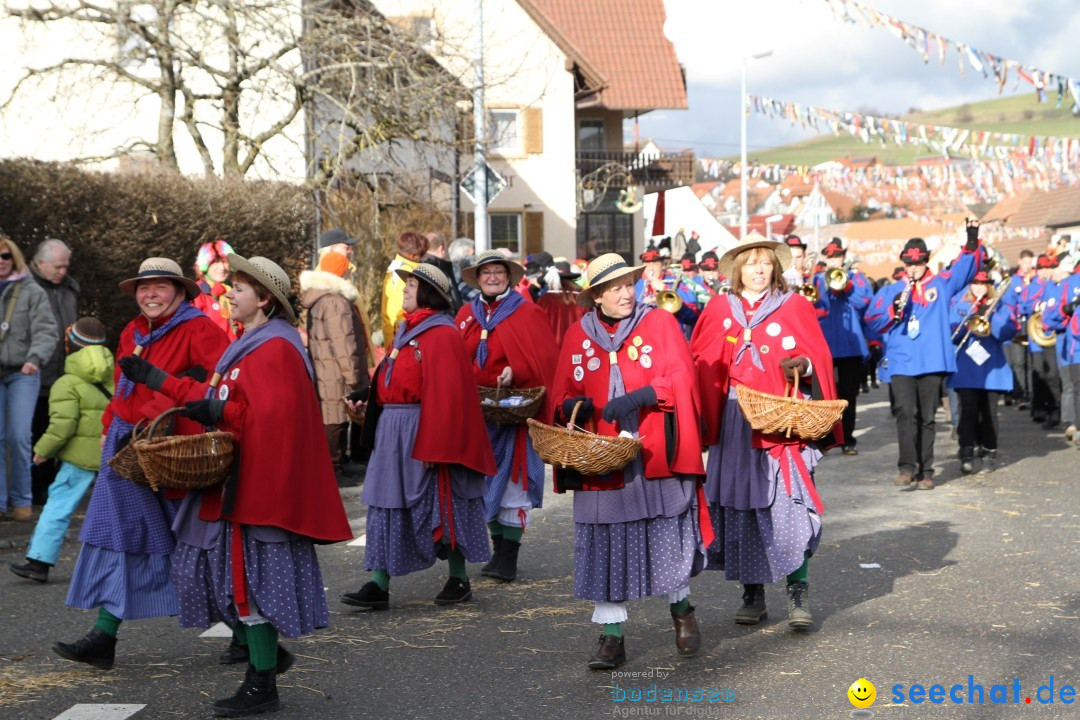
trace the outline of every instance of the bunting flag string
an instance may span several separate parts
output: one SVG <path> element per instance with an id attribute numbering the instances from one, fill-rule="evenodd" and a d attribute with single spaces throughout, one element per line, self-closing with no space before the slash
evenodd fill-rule
<path id="1" fill-rule="evenodd" d="M 941 155 L 1003 160 L 1017 154 L 1025 154 L 1030 157 L 1057 164 L 1075 164 L 1080 161 L 1080 137 L 1036 136 L 926 124 L 849 112 L 842 112 L 751 94 L 748 98 L 748 109 L 770 118 L 786 120 L 807 129 L 836 134 L 844 131 L 864 143 L 886 144 L 890 140 L 899 145 L 918 145 L 926 147 Z"/>
<path id="2" fill-rule="evenodd" d="M 993 79 L 998 86 L 999 95 L 1003 92 L 1011 71 L 1014 78 L 1014 91 L 1022 80 L 1032 86 L 1040 103 L 1047 101 L 1047 91 L 1057 90 L 1057 107 L 1061 107 L 1066 96 L 1071 99 L 1073 113 L 1080 113 L 1080 81 L 1068 76 L 1047 71 L 967 45 L 921 27 L 901 20 L 854 0 L 824 0 L 839 20 L 870 28 L 883 27 L 920 54 L 927 65 L 933 57 L 945 66 L 948 48 L 954 49 L 960 74 L 964 75 L 966 66 L 988 79 Z"/>

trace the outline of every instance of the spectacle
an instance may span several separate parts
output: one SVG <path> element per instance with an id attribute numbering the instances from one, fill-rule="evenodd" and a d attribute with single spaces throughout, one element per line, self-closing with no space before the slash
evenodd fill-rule
<path id="1" fill-rule="evenodd" d="M 9 252 L 0 252 L 0 260 L 4 260 L 7 261 L 12 259 L 13 255 Z"/>
<path id="2" fill-rule="evenodd" d="M 506 276 L 508 273 L 506 269 L 501 267 L 495 268 L 486 268 L 479 271 L 477 275 L 484 276 Z"/>

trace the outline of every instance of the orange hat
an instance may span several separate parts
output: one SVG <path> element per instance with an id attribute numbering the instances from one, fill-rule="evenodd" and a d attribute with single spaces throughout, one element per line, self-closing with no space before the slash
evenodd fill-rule
<path id="1" fill-rule="evenodd" d="M 318 268 L 319 270 L 331 273 L 339 277 L 344 277 L 348 271 L 349 265 L 348 259 L 342 254 L 335 252 L 327 252 L 320 261 Z"/>

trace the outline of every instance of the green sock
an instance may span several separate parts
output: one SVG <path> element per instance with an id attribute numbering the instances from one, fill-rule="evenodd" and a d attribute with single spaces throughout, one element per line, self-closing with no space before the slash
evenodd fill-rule
<path id="1" fill-rule="evenodd" d="M 520 543 L 523 535 L 524 529 L 520 527 L 516 527 L 501 525 L 501 533 L 504 539 L 514 542 Z"/>
<path id="2" fill-rule="evenodd" d="M 466 570 L 466 565 L 464 557 L 458 550 L 451 550 L 448 555 L 449 573 L 451 577 L 455 577 L 459 579 L 463 582 L 468 582 L 468 576 Z"/>
<path id="3" fill-rule="evenodd" d="M 669 606 L 672 613 L 680 613 L 678 614 L 686 613 L 690 607 L 689 598 L 683 598 L 682 600 L 676 603 L 670 603 Z"/>
<path id="4" fill-rule="evenodd" d="M 804 562 L 797 570 L 787 576 L 787 584 L 791 584 L 800 582 L 804 583 L 808 581 L 808 573 L 809 551 L 804 552 Z"/>
<path id="5" fill-rule="evenodd" d="M 277 666 L 277 651 L 278 631 L 269 623 L 254 624 L 246 627 L 250 657 L 250 662 L 255 669 L 260 672 L 270 670 Z"/>
<path id="6" fill-rule="evenodd" d="M 104 607 L 101 607 L 94 627 L 110 637 L 116 638 L 122 620 L 111 613 Z"/>
<path id="7" fill-rule="evenodd" d="M 488 522 L 489 532 L 492 538 L 498 537 L 503 535 L 503 527 L 497 520 L 493 520 Z"/>
<path id="8" fill-rule="evenodd" d="M 375 570 L 372 574 L 372 581 L 376 583 L 382 591 L 386 591 L 388 590 L 390 579 L 388 572 L 381 570 Z"/>
<path id="9" fill-rule="evenodd" d="M 230 625 L 234 638 L 239 645 L 248 646 L 247 629 L 243 622 L 241 622 L 235 625 Z"/>
<path id="10" fill-rule="evenodd" d="M 606 635 L 621 638 L 622 636 L 620 623 L 605 623 L 603 634 Z"/>

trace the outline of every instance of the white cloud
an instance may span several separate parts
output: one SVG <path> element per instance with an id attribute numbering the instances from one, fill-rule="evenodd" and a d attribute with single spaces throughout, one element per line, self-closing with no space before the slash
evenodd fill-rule
<path id="1" fill-rule="evenodd" d="M 824 0 L 665 0 L 668 19 L 664 33 L 673 41 L 680 60 L 687 68 L 689 111 L 656 111 L 641 118 L 641 134 L 661 139 L 662 146 L 694 146 L 700 154 L 723 155 L 737 153 L 739 138 L 739 81 L 741 57 L 749 53 L 772 50 L 772 56 L 748 62 L 748 91 L 840 111 L 871 107 L 887 113 L 905 113 L 912 107 L 930 109 L 996 97 L 997 86 L 968 67 L 961 77 L 955 52 L 950 50 L 943 65 L 935 58 L 926 65 L 917 53 L 885 29 L 844 23 L 836 19 Z M 1057 73 L 1080 77 L 1080 14 L 1075 13 L 1075 0 L 980 0 L 864 0 L 867 5 L 960 42 Z M 810 135 L 783 122 L 751 117 L 750 146 L 771 146 Z M 1014 78 L 1010 78 L 1005 93 L 1014 92 Z M 1016 91 L 1026 92 L 1029 87 L 1023 80 Z"/>

